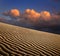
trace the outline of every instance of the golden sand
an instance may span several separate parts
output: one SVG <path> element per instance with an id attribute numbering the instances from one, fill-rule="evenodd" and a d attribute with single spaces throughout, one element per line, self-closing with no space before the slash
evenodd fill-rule
<path id="1" fill-rule="evenodd" d="M 3 23 L 0 22 L 0 56 L 60 56 L 60 35 L 49 33 L 35 30 L 25 28 L 11 25 Z"/>

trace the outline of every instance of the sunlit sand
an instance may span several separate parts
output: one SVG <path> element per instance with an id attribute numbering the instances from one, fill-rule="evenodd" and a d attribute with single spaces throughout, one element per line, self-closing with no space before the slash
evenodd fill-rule
<path id="1" fill-rule="evenodd" d="M 60 56 L 60 35 L 49 33 L 35 30 L 25 28 L 11 25 L 3 23 L 0 22 L 0 56 Z"/>

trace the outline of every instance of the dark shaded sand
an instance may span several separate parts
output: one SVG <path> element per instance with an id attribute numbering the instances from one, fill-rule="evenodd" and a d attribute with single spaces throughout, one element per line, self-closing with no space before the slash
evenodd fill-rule
<path id="1" fill-rule="evenodd" d="M 60 56 L 60 35 L 50 33 L 39 31 L 34 30 L 20 27 L 7 24 L 3 23 L 0 22 L 0 56 Z"/>

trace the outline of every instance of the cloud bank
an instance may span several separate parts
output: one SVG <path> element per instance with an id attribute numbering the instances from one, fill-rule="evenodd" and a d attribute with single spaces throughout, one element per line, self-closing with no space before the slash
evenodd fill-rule
<path id="1" fill-rule="evenodd" d="M 4 12 L 3 11 L 3 15 L 11 17 L 12 21 L 13 19 L 17 21 L 15 22 L 19 22 L 19 24 L 27 27 L 40 26 L 45 26 L 56 25 L 60 25 L 60 14 L 58 12 L 57 14 L 51 13 L 48 11 L 44 11 L 38 12 L 33 9 L 26 9 L 23 14 L 22 12 L 21 14 L 20 10 L 16 9 L 11 9 L 11 10 Z"/>

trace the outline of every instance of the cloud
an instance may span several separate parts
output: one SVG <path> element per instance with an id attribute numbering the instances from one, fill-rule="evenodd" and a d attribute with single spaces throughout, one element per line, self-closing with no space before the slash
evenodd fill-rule
<path id="1" fill-rule="evenodd" d="M 8 11 L 3 13 L 3 15 L 13 17 L 13 18 L 21 16 L 20 15 L 20 11 L 17 9 L 12 9 Z"/>
<path id="2" fill-rule="evenodd" d="M 6 20 L 4 18 L 0 17 L 0 20 Z"/>
<path id="3" fill-rule="evenodd" d="M 2 22 L 6 21 L 6 18 L 2 17 L 0 17 L 0 22 Z"/>
<path id="4" fill-rule="evenodd" d="M 10 15 L 14 17 L 20 16 L 20 11 L 17 9 L 13 9 L 11 10 L 10 11 Z"/>
<path id="5" fill-rule="evenodd" d="M 60 14 L 52 14 L 52 18 L 56 19 L 60 19 Z"/>
<path id="6" fill-rule="evenodd" d="M 51 20 L 51 16 L 50 12 L 46 11 L 41 11 L 41 13 L 36 11 L 33 9 L 26 9 L 24 12 L 24 17 L 29 19 L 33 21 L 38 21 L 36 20 L 42 19 L 46 21 Z"/>
<path id="7" fill-rule="evenodd" d="M 19 19 L 18 20 L 19 22 L 20 18 L 18 17 L 26 18 L 33 21 L 36 21 L 42 18 L 42 19 L 46 21 L 51 19 L 51 15 L 50 12 L 46 11 L 41 11 L 41 13 L 36 11 L 33 9 L 26 9 L 23 14 L 21 13 L 20 12 L 18 9 L 12 9 L 8 11 L 3 13 L 3 15 L 12 17 L 13 18 Z"/>
<path id="8" fill-rule="evenodd" d="M 50 12 L 46 11 L 41 11 L 41 15 L 42 19 L 43 19 L 47 21 L 47 20 L 51 20 L 51 16 Z"/>
<path id="9" fill-rule="evenodd" d="M 24 17 L 27 18 L 31 19 L 31 20 L 35 21 L 40 18 L 41 14 L 40 16 L 40 13 L 36 12 L 34 9 L 26 9 L 24 12 Z"/>
<path id="10" fill-rule="evenodd" d="M 27 9 L 23 12 L 25 13 L 19 13 L 21 12 L 17 9 L 12 9 L 8 11 L 3 13 L 3 15 L 11 17 L 11 19 L 13 22 L 14 23 L 18 25 L 20 25 L 26 27 L 30 27 L 31 28 L 35 26 L 44 26 L 55 25 L 60 24 L 60 14 L 58 12 L 57 14 L 51 13 L 48 11 L 44 11 L 38 12 L 33 9 Z M 15 21 L 14 22 L 14 20 L 15 20 Z"/>

